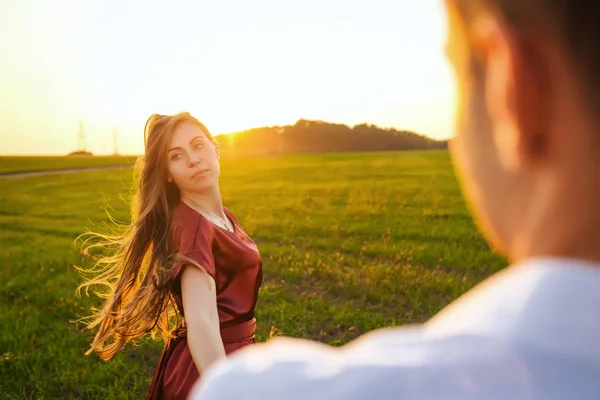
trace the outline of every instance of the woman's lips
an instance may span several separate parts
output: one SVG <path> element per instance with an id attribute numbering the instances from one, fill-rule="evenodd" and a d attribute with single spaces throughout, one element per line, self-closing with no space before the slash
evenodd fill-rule
<path id="1" fill-rule="evenodd" d="M 207 169 L 202 169 L 204 170 L 200 170 L 194 173 L 191 178 L 194 179 L 198 177 L 204 176 L 209 170 Z"/>

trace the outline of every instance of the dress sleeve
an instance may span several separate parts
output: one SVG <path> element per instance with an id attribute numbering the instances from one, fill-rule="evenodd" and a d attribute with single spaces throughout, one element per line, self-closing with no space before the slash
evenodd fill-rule
<path id="1" fill-rule="evenodd" d="M 191 220 L 184 220 L 179 222 L 173 229 L 173 239 L 177 246 L 177 251 L 186 257 L 194 261 L 211 276 L 216 280 L 216 271 L 213 253 L 214 233 L 214 227 L 207 221 L 199 216 Z M 173 280 L 178 279 L 183 268 L 188 265 L 196 266 L 186 261 L 182 261 L 175 265 Z"/>

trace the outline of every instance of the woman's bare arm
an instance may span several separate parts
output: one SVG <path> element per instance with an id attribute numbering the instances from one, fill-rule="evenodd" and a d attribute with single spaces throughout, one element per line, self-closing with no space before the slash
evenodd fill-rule
<path id="1" fill-rule="evenodd" d="M 214 362 L 225 357 L 225 351 L 220 334 L 220 330 L 216 299 L 216 287 L 214 279 L 207 273 L 195 267 L 184 267 L 181 278 L 181 286 L 183 305 L 185 312 L 185 318 L 188 332 L 187 339 L 191 355 L 200 374 Z"/>

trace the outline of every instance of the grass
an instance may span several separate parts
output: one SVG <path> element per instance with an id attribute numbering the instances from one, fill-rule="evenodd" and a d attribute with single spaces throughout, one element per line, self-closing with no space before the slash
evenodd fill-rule
<path id="1" fill-rule="evenodd" d="M 0 173 L 7 173 L 31 171 L 86 167 L 92 167 L 97 166 L 134 164 L 137 156 L 78 156 L 52 157 L 34 156 L 30 157 L 2 156 L 0 159 Z"/>
<path id="2" fill-rule="evenodd" d="M 404 152 L 388 153 L 320 155 L 228 161 L 222 164 L 222 189 L 225 202 L 259 246 L 263 258 L 265 279 L 257 308 L 259 342 L 273 335 L 304 337 L 339 346 L 374 328 L 421 322 L 486 277 L 504 266 L 506 262 L 493 254 L 475 229 L 463 202 L 446 152 Z M 128 196 L 131 186 L 131 171 L 104 171 L 0 181 L 0 284 L 0 398 L 15 399 L 143 399 L 163 345 L 152 341 L 138 348 L 128 347 L 108 363 L 84 355 L 90 338 L 88 334 L 78 334 L 75 326 L 69 322 L 97 299 L 73 296 L 80 279 L 71 265 L 81 260 L 72 240 L 87 227 L 99 226 L 106 218 L 103 207 L 106 202 L 118 216 L 127 217 L 127 206 L 121 199 Z"/>

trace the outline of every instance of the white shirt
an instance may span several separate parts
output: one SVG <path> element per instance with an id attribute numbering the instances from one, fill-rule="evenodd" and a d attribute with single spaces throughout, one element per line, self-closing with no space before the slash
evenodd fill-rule
<path id="1" fill-rule="evenodd" d="M 398 399 L 600 399 L 600 265 L 574 260 L 539 258 L 505 269 L 460 298 L 422 326 L 375 330 L 344 346 L 336 348 L 305 340 L 284 338 L 277 338 L 265 343 L 246 347 L 208 371 L 195 387 L 189 399 L 196 400 L 228 399 L 235 400 Z"/>

